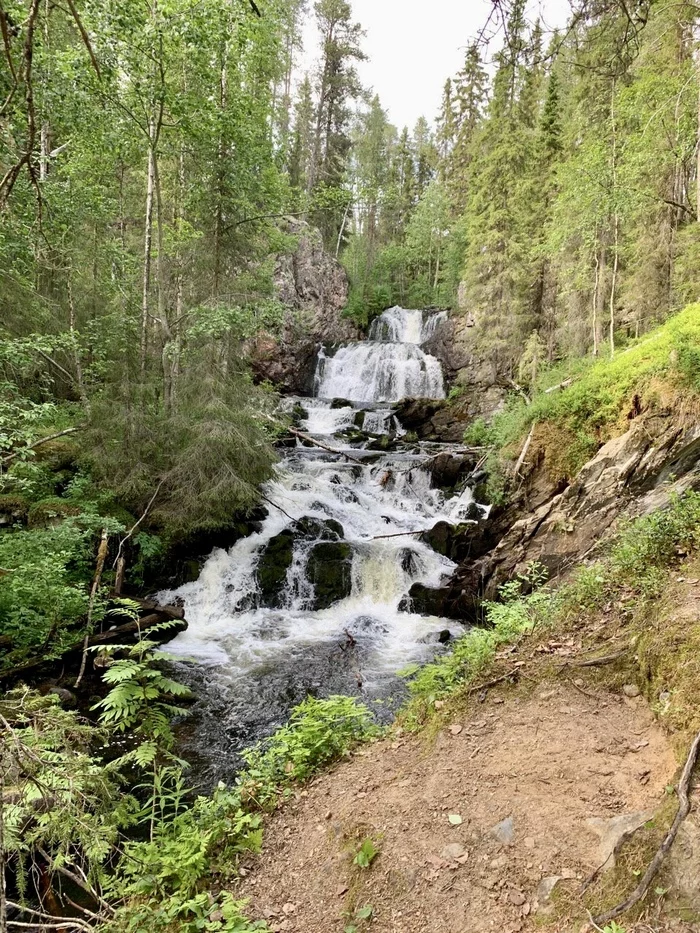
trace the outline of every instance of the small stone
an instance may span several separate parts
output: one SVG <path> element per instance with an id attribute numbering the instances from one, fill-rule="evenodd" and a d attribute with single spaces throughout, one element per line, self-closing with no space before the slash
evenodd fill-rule
<path id="1" fill-rule="evenodd" d="M 502 845 L 512 846 L 515 837 L 514 822 L 513 817 L 512 816 L 505 819 L 492 828 L 491 832 Z"/>
<path id="2" fill-rule="evenodd" d="M 461 843 L 456 842 L 448 844 L 444 847 L 440 854 L 440 859 L 447 861 L 456 861 L 464 856 L 468 852 Z"/>
<path id="3" fill-rule="evenodd" d="M 534 849 L 536 845 L 535 839 L 532 837 L 526 837 L 524 840 L 524 844 L 526 848 L 530 849 Z"/>
<path id="4" fill-rule="evenodd" d="M 563 868 L 561 872 L 561 878 L 565 880 L 571 880 L 576 878 L 576 872 L 569 868 Z"/>
<path id="5" fill-rule="evenodd" d="M 508 859 L 506 855 L 501 855 L 491 861 L 490 866 L 492 868 L 497 869 L 505 867 L 508 863 Z"/>
<path id="6" fill-rule="evenodd" d="M 513 905 L 519 907 L 523 906 L 526 902 L 526 898 L 522 892 L 513 890 L 509 892 L 508 897 L 509 902 Z"/>
<path id="7" fill-rule="evenodd" d="M 537 900 L 541 903 L 549 900 L 556 886 L 561 879 L 560 876 L 550 876 L 542 879 L 538 886 L 536 894 Z"/>
<path id="8" fill-rule="evenodd" d="M 342 897 L 348 890 L 348 886 L 343 884 L 341 884 L 336 888 L 336 892 L 335 892 L 337 897 Z"/>
<path id="9" fill-rule="evenodd" d="M 623 686 L 623 693 L 629 698 L 635 698 L 639 696 L 641 692 L 639 688 L 636 684 L 627 684 Z"/>
<path id="10" fill-rule="evenodd" d="M 442 709 L 445 705 L 445 701 L 440 700 L 436 700 L 435 699 L 434 704 L 435 709 Z"/>
<path id="11" fill-rule="evenodd" d="M 459 735 L 463 730 L 463 725 L 451 725 L 449 730 L 452 735 L 455 736 Z"/>
<path id="12" fill-rule="evenodd" d="M 591 818 L 586 821 L 590 830 L 600 837 L 598 860 L 604 871 L 611 870 L 615 866 L 614 851 L 622 836 L 631 835 L 653 817 L 653 811 L 639 811 L 620 815 L 608 819 Z"/>
<path id="13" fill-rule="evenodd" d="M 288 902 L 283 905 L 282 910 L 286 915 L 290 915 L 294 913 L 297 909 L 297 905 L 291 902 Z"/>
<path id="14" fill-rule="evenodd" d="M 539 699 L 543 701 L 548 700 L 556 696 L 557 690 L 549 690 L 551 691 L 546 691 L 539 694 Z"/>

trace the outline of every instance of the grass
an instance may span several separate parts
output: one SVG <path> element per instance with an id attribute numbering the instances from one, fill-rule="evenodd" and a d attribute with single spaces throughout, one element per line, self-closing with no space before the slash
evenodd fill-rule
<path id="1" fill-rule="evenodd" d="M 682 396 L 685 403 L 700 401 L 700 304 L 693 304 L 671 318 L 663 325 L 619 352 L 614 358 L 567 360 L 543 372 L 537 382 L 529 405 L 519 396 L 513 398 L 504 411 L 497 415 L 489 426 L 480 420 L 469 428 L 465 438 L 469 443 L 490 444 L 506 459 L 518 456 L 524 440 L 533 424 L 537 425 L 533 439 L 533 454 L 538 448 L 544 453 L 547 468 L 554 479 L 571 478 L 607 440 L 627 430 L 630 416 L 641 408 L 655 410 L 675 401 Z M 547 393 L 548 389 L 572 379 L 570 386 Z"/>
<path id="2" fill-rule="evenodd" d="M 652 615 L 658 620 L 660 600 L 668 583 L 669 574 L 684 558 L 700 549 L 700 493 L 689 492 L 673 499 L 668 508 L 630 522 L 621 528 L 600 560 L 577 569 L 566 581 L 557 586 L 545 583 L 542 568 L 533 564 L 527 573 L 501 587 L 501 601 L 485 603 L 486 627 L 472 630 L 459 639 L 451 652 L 416 671 L 408 672 L 411 699 L 399 716 L 402 725 L 413 730 L 421 728 L 448 699 L 459 701 L 468 696 L 475 684 L 491 670 L 499 649 L 532 633 L 563 629 L 575 622 L 590 620 L 591 615 L 614 605 L 626 624 L 631 624 L 645 682 L 656 689 L 662 683 L 676 684 L 674 695 L 680 705 L 675 715 L 679 724 L 682 716 L 700 717 L 692 698 L 700 683 L 700 623 L 680 620 L 674 625 L 646 624 Z"/>

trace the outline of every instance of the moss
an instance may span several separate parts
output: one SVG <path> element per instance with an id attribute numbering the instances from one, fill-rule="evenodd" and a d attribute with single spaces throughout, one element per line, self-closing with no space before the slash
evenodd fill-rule
<path id="1" fill-rule="evenodd" d="M 545 372 L 539 379 L 531 404 L 526 404 L 520 397 L 512 399 L 506 410 L 496 416 L 490 426 L 480 423 L 471 432 L 470 439 L 495 445 L 506 456 L 516 456 L 533 423 L 540 425 L 538 430 L 551 457 L 552 469 L 572 476 L 603 443 L 627 430 L 630 420 L 643 411 L 654 411 L 672 404 L 687 407 L 689 416 L 696 415 L 700 407 L 700 333 L 700 304 L 693 304 L 668 320 L 664 325 L 617 353 L 614 359 L 586 360 L 567 360 Z"/>
<path id="2" fill-rule="evenodd" d="M 45 464 L 53 471 L 74 470 L 81 452 L 79 445 L 75 440 L 67 438 L 57 438 L 35 447 L 35 459 L 39 462 Z"/>
<path id="3" fill-rule="evenodd" d="M 79 508 L 60 498 L 46 498 L 32 505 L 28 514 L 28 526 L 33 529 L 50 527 L 58 524 L 66 518 L 80 514 Z"/>

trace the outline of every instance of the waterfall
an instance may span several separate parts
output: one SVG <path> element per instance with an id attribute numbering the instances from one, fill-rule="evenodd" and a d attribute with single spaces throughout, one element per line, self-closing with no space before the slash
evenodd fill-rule
<path id="1" fill-rule="evenodd" d="M 315 398 L 294 400 L 306 411 L 302 429 L 336 452 L 301 445 L 287 452 L 274 480 L 264 488 L 270 511 L 258 532 L 226 550 L 216 549 L 204 565 L 198 580 L 160 597 L 164 600 L 182 599 L 190 627 L 167 647 L 171 653 L 200 662 L 188 674 L 200 696 L 196 745 L 205 759 L 197 764 L 216 780 L 235 768 L 235 751 L 285 720 L 289 707 L 310 693 L 359 693 L 367 700 L 388 700 L 400 690 L 396 672 L 411 663 L 427 661 L 439 650 L 438 635 L 447 628 L 458 635 L 459 625 L 400 610 L 413 583 L 437 586 L 455 568 L 451 561 L 432 550 L 416 533 L 429 529 L 440 519 L 456 521 L 472 501 L 468 492 L 457 500 L 432 487 L 426 464 L 429 455 L 415 448 L 380 454 L 349 444 L 342 434 L 362 423 L 367 433 L 400 436 L 402 431 L 388 403 L 407 395 L 444 398 L 441 364 L 418 346 L 430 329 L 422 312 L 393 308 L 373 324 L 370 341 L 344 346 L 333 356 L 319 355 Z"/>
<path id="2" fill-rule="evenodd" d="M 423 311 L 407 310 L 395 307 L 385 312 L 372 323 L 368 341 L 344 346 L 328 357 L 324 348 L 320 351 L 315 383 L 315 395 L 325 399 L 340 398 L 362 403 L 377 402 L 394 402 L 407 397 L 419 397 L 440 399 L 445 397 L 443 374 L 439 360 L 421 350 L 420 345 L 431 337 L 437 325 L 434 320 L 441 315 L 424 315 Z"/>

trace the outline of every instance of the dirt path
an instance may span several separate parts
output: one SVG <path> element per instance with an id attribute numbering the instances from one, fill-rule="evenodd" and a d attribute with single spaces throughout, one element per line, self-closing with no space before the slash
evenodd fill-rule
<path id="1" fill-rule="evenodd" d="M 588 696 L 571 684 L 541 684 L 531 694 L 516 688 L 492 695 L 441 731 L 433 743 L 401 735 L 362 750 L 330 773 L 324 774 L 269 821 L 262 855 L 250 863 L 240 893 L 251 898 L 250 914 L 267 920 L 272 930 L 293 933 L 342 933 L 348 925 L 378 933 L 508 933 L 539 925 L 554 909 L 546 896 L 547 879 L 560 878 L 559 887 L 586 879 L 602 860 L 601 838 L 587 823 L 657 809 L 676 770 L 674 755 L 643 700 L 614 695 Z M 370 838 L 380 852 L 368 869 L 357 868 L 352 860 L 363 840 Z M 352 919 L 365 904 L 372 907 L 372 921 Z M 512 843 L 508 839 L 509 822 L 502 829 L 500 842 L 492 828 L 512 819 Z"/>

